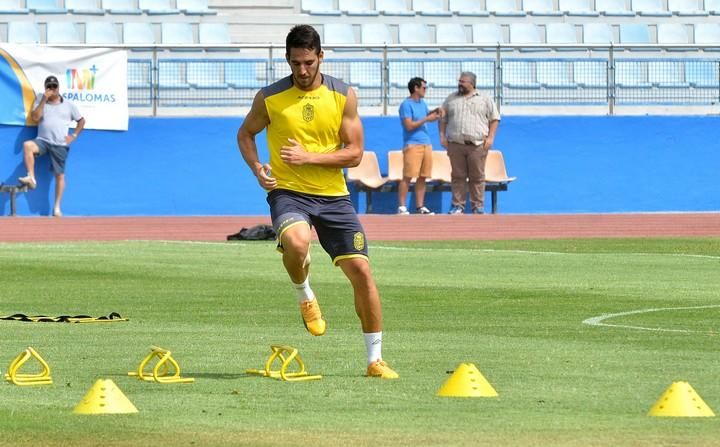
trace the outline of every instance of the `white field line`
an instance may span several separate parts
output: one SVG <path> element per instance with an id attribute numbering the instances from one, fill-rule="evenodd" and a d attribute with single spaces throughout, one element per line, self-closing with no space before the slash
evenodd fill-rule
<path id="1" fill-rule="evenodd" d="M 629 329 L 642 330 L 658 332 L 675 332 L 682 333 L 705 332 L 707 331 L 697 331 L 681 329 L 652 328 L 639 326 L 605 323 L 602 321 L 612 318 L 630 315 L 666 311 L 689 310 L 715 308 L 720 308 L 720 304 L 716 305 L 709 305 L 697 306 L 679 307 L 657 308 L 642 309 L 638 310 L 617 313 L 605 314 L 587 319 L 581 322 L 591 326 L 598 326 L 622 328 Z"/>

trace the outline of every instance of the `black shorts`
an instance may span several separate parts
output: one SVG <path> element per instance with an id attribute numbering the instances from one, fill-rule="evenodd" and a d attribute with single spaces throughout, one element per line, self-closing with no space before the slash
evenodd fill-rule
<path id="1" fill-rule="evenodd" d="M 311 195 L 280 189 L 275 189 L 268 194 L 267 199 L 270 206 L 272 222 L 278 239 L 278 249 L 282 252 L 281 237 L 284 231 L 294 225 L 307 223 L 316 230 L 321 246 L 331 257 L 334 264 L 343 259 L 355 257 L 368 258 L 367 242 L 364 231 L 353 206 L 348 196 L 332 197 Z"/>

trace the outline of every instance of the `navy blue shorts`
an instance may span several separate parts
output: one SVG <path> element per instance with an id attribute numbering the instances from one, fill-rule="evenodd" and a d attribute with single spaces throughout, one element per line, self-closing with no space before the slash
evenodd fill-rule
<path id="1" fill-rule="evenodd" d="M 68 156 L 69 150 L 68 146 L 55 145 L 41 139 L 36 138 L 32 141 L 38 146 L 39 150 L 38 157 L 48 153 L 51 161 L 51 169 L 55 175 L 64 174 L 66 161 Z"/>
<path id="2" fill-rule="evenodd" d="M 278 238 L 278 249 L 282 251 L 281 239 L 282 233 L 293 225 L 306 223 L 316 230 L 321 246 L 331 257 L 334 264 L 343 259 L 355 257 L 368 258 L 367 242 L 364 231 L 353 206 L 348 196 L 333 197 L 310 195 L 281 189 L 277 189 L 270 192 L 267 197 L 271 212 L 272 223 Z"/>

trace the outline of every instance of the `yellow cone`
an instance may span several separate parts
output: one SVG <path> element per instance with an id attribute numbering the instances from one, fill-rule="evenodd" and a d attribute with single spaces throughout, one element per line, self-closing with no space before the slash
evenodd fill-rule
<path id="1" fill-rule="evenodd" d="M 83 414 L 87 415 L 98 414 L 115 414 L 138 413 L 137 409 L 115 384 L 112 380 L 106 380 L 98 379 L 74 410 L 74 414 Z"/>
<path id="2" fill-rule="evenodd" d="M 664 392 L 655 404 L 650 410 L 648 414 L 650 416 L 689 417 L 709 417 L 716 416 L 712 410 L 695 391 L 689 383 L 685 382 L 673 382 L 671 386 Z"/>
<path id="3" fill-rule="evenodd" d="M 437 392 L 437 396 L 450 397 L 495 397 L 499 395 L 473 363 L 461 363 Z"/>

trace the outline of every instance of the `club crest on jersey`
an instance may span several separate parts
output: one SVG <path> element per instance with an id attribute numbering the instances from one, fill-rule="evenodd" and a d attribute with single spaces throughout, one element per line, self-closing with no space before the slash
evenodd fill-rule
<path id="1" fill-rule="evenodd" d="M 303 117 L 304 121 L 308 122 L 313 120 L 314 118 L 314 107 L 312 104 L 308 103 L 303 106 L 303 111 L 302 109 Z"/>
<path id="2" fill-rule="evenodd" d="M 354 241 L 353 239 L 354 247 L 355 249 L 359 251 L 363 250 L 365 245 L 364 237 L 363 233 L 357 231 L 354 235 Z"/>

